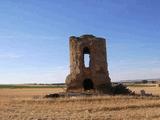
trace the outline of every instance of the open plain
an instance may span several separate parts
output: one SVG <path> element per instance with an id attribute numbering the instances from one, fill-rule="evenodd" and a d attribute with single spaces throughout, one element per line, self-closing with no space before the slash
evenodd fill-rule
<path id="1" fill-rule="evenodd" d="M 55 98 L 49 99 L 43 98 L 46 94 L 59 92 L 63 92 L 65 88 L 17 88 L 13 89 L 9 88 L 0 88 L 0 120 L 66 120 L 83 120 L 81 119 L 88 120 L 155 120 L 160 119 L 160 97 L 149 97 L 127 96 L 102 96 L 82 97 L 59 98 Z M 142 88 L 146 91 L 156 95 L 160 95 L 160 87 L 131 87 L 130 89 L 134 90 L 137 94 Z"/>

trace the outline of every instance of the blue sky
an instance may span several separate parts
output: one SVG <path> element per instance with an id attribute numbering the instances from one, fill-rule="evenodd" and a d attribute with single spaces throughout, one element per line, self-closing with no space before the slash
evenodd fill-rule
<path id="1" fill-rule="evenodd" d="M 107 38 L 107 46 L 109 70 L 112 81 L 116 81 L 126 79 L 160 78 L 160 49 L 159 51 L 160 43 L 160 6 L 160 0 L 91 0 L 1 0 L 0 3 L 0 84 L 25 83 L 45 83 L 64 82 L 66 76 L 69 72 L 69 50 L 68 39 L 70 35 L 79 36 L 83 34 L 92 34 L 96 36 Z"/>

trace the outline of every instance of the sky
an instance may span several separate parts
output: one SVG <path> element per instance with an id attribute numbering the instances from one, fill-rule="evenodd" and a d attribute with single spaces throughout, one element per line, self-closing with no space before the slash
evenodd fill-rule
<path id="1" fill-rule="evenodd" d="M 0 84 L 43 83 L 54 83 L 65 82 L 66 77 L 69 72 L 69 36 L 80 36 L 84 34 L 92 34 L 96 36 L 106 38 L 107 44 L 107 56 L 110 76 L 112 81 L 154 78 L 160 78 L 160 12 L 160 0 L 91 0 L 1 0 L 0 3 Z"/>

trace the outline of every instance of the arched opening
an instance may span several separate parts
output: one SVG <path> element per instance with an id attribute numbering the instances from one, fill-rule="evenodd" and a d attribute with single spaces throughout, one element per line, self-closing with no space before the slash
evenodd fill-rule
<path id="1" fill-rule="evenodd" d="M 85 47 L 83 50 L 83 54 L 90 54 L 90 51 L 88 47 Z"/>
<path id="2" fill-rule="evenodd" d="M 90 66 L 90 51 L 88 47 L 85 47 L 83 50 L 83 58 L 84 66 L 85 68 L 89 68 Z"/>
<path id="3" fill-rule="evenodd" d="M 84 64 L 85 68 L 89 68 L 90 64 L 89 66 L 90 62 L 90 55 L 88 54 L 84 54 Z"/>
<path id="4" fill-rule="evenodd" d="M 83 82 L 83 86 L 84 90 L 89 90 L 94 89 L 94 87 L 93 83 L 91 79 L 85 79 Z"/>

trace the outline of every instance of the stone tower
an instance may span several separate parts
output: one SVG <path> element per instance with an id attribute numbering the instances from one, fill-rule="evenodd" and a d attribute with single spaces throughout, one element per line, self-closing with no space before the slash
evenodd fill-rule
<path id="1" fill-rule="evenodd" d="M 67 77 L 66 80 L 67 90 L 69 91 L 73 91 L 73 92 L 78 90 L 79 91 L 92 90 L 90 89 L 96 90 L 98 86 L 103 85 L 110 84 L 110 79 L 108 71 L 108 67 L 106 53 L 106 42 L 104 38 L 94 37 L 96 36 L 90 35 L 84 35 L 79 37 L 71 36 L 69 41 L 70 49 L 70 73 Z M 84 58 L 86 54 L 89 56 L 89 62 L 88 66 L 85 66 L 85 58 Z"/>

